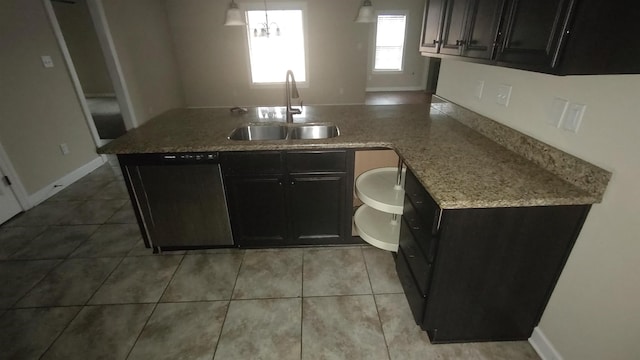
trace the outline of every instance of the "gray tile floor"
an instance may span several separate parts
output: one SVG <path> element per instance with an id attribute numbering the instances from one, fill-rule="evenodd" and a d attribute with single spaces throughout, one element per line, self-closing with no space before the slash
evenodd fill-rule
<path id="1" fill-rule="evenodd" d="M 218 250 L 178 252 L 155 255 L 143 246 L 121 177 L 111 166 L 105 165 L 33 209 L 0 226 L 0 359 L 9 359 L 407 359 L 539 359 L 527 342 L 431 345 L 426 335 L 414 323 L 396 274 L 391 254 L 371 247 L 319 248 L 269 250 Z"/>

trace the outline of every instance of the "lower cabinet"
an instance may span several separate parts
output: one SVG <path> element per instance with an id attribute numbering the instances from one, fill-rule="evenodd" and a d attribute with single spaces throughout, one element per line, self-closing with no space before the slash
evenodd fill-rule
<path id="1" fill-rule="evenodd" d="M 568 256 L 590 208 L 588 205 L 570 206 L 549 206 L 510 208 L 440 209 L 409 170 L 406 181 L 405 209 L 402 222 L 396 267 L 416 322 L 426 331 L 433 343 L 507 340 L 523 340 L 529 338 L 534 328 L 538 323 Z"/>
<path id="2" fill-rule="evenodd" d="M 353 152 L 345 149 L 335 151 L 293 151 L 237 152 L 223 153 L 222 158 L 223 170 L 227 192 L 231 222 L 235 241 L 240 246 L 259 247 L 274 246 L 340 244 L 354 242 L 351 236 L 351 198 L 353 178 Z"/>

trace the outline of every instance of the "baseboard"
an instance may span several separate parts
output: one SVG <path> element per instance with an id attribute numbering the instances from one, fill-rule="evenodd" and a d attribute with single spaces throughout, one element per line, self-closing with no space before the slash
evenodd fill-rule
<path id="1" fill-rule="evenodd" d="M 85 98 L 96 97 L 116 97 L 116 94 L 114 93 L 84 93 Z"/>
<path id="2" fill-rule="evenodd" d="M 418 86 L 408 86 L 406 87 L 369 87 L 364 90 L 367 92 L 383 92 L 402 91 L 424 91 L 426 87 Z"/>
<path id="3" fill-rule="evenodd" d="M 97 158 L 71 172 L 29 196 L 29 200 L 32 206 L 36 206 L 49 198 L 76 181 L 88 174 L 102 165 L 106 162 L 106 158 L 102 156 L 98 156 Z"/>
<path id="4" fill-rule="evenodd" d="M 543 360 L 563 360 L 563 358 L 558 352 L 539 327 L 535 327 L 533 332 L 531 336 L 528 340 L 531 345 L 540 357 Z"/>

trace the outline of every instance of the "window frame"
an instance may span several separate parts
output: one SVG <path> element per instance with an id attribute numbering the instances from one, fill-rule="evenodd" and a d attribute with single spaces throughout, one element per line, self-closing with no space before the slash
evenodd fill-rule
<path id="1" fill-rule="evenodd" d="M 253 30 L 249 28 L 248 17 L 247 11 L 264 11 L 265 7 L 264 2 L 250 2 L 246 3 L 238 3 L 239 7 L 244 14 L 246 23 L 245 27 L 244 44 L 249 87 L 251 89 L 281 89 L 285 82 L 285 74 L 282 74 L 282 81 L 274 82 L 255 83 L 252 79 L 253 75 L 251 64 L 251 58 L 249 42 L 249 38 L 252 34 Z M 308 19 L 307 15 L 308 9 L 306 1 L 298 1 L 294 2 L 267 2 L 267 11 L 282 10 L 302 10 L 302 19 L 304 50 L 306 81 L 298 81 L 296 78 L 296 83 L 299 88 L 308 88 L 310 84 L 308 40 Z"/>
<path id="2" fill-rule="evenodd" d="M 373 26 L 373 33 L 372 37 L 373 39 L 373 43 L 371 55 L 371 71 L 373 75 L 377 75 L 392 74 L 392 75 L 403 74 L 405 71 L 405 66 L 407 42 L 407 30 L 409 26 L 409 10 L 380 10 L 376 12 L 376 17 L 375 26 Z M 389 15 L 401 15 L 405 16 L 405 23 L 403 44 L 401 66 L 400 70 L 396 70 L 376 69 L 375 67 L 377 44 L 378 16 L 382 16 Z"/>

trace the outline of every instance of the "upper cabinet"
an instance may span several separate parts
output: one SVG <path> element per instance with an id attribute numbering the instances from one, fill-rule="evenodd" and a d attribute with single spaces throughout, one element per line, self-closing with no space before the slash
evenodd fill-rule
<path id="1" fill-rule="evenodd" d="M 459 59 L 560 75 L 587 74 L 611 74 L 640 73 L 640 45 L 635 37 L 640 27 L 632 15 L 640 12 L 640 5 L 619 0 L 607 2 L 592 0 L 426 0 L 420 51 L 426 56 L 453 57 Z"/>

